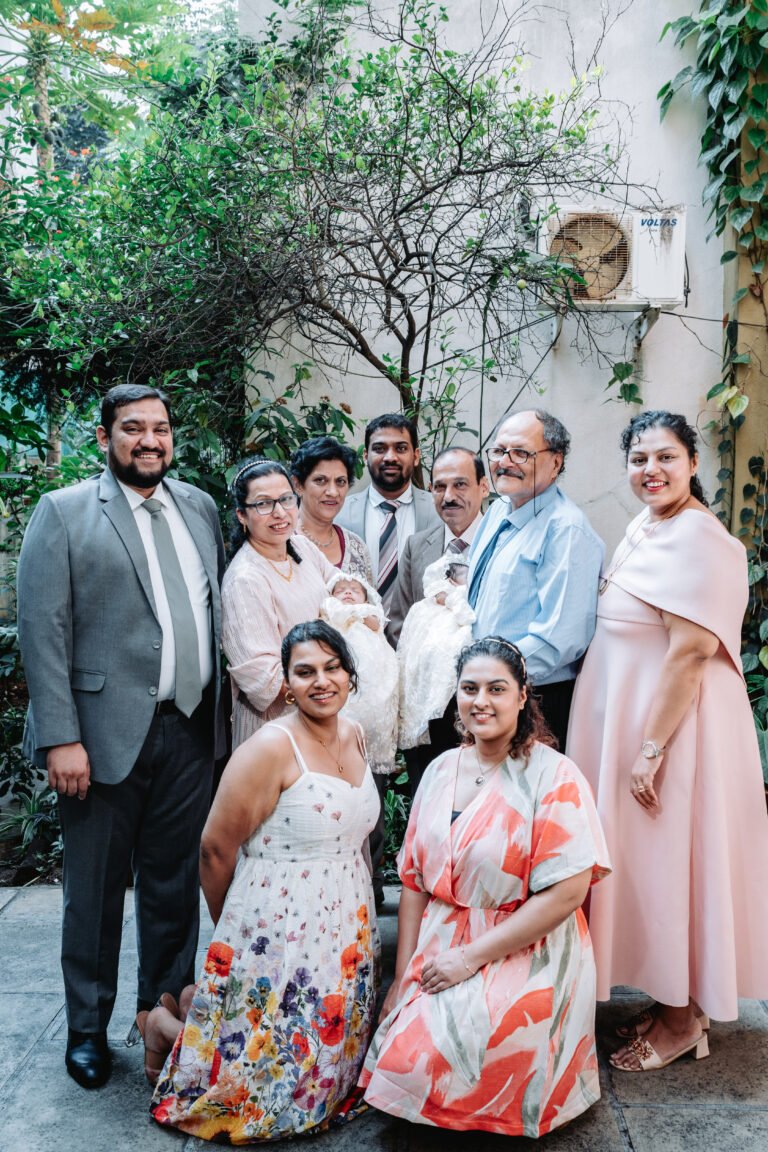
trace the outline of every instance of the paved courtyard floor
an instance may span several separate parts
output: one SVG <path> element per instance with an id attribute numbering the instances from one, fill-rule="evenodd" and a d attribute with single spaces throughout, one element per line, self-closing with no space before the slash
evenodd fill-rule
<path id="1" fill-rule="evenodd" d="M 120 989 L 109 1036 L 114 1050 L 114 1074 L 106 1088 L 86 1093 L 66 1075 L 63 1060 L 67 1032 L 58 952 L 62 890 L 51 885 L 18 889 L 0 889 L 0 1100 L 0 1152 L 201 1152 L 212 1145 L 159 1128 L 148 1117 L 149 1090 L 142 1073 L 142 1047 L 123 1047 L 133 1016 L 136 961 L 132 903 L 126 900 Z M 768 1149 L 768 1002 L 743 1001 L 739 1022 L 712 1025 L 710 1059 L 698 1062 L 686 1058 L 661 1071 L 640 1076 L 613 1072 L 605 1059 L 610 1048 L 601 1043 L 600 1059 L 603 1096 L 597 1105 L 577 1121 L 539 1142 L 469 1133 L 454 1133 L 405 1124 L 373 1111 L 343 1129 L 303 1142 L 315 1152 L 519 1152 L 537 1147 L 546 1152 L 761 1152 Z M 629 991 L 598 1011 L 598 1034 L 606 1037 L 612 1023 L 644 1003 L 638 995 Z M 391 976 L 394 960 L 397 891 L 391 889 L 381 922 L 385 956 L 385 975 Z M 207 944 L 212 926 L 204 914 L 201 944 Z"/>

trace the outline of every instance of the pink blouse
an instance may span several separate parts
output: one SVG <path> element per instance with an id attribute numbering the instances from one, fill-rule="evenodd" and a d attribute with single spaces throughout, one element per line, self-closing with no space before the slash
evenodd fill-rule
<path id="1" fill-rule="evenodd" d="M 301 564 L 293 562 L 291 580 L 280 574 L 286 565 L 274 566 L 248 543 L 244 543 L 229 565 L 222 583 L 222 646 L 228 661 L 233 693 L 232 732 L 234 749 L 264 724 L 282 715 L 289 708 L 278 698 L 283 681 L 280 653 L 282 640 L 294 625 L 317 618 L 322 600 L 327 595 L 326 581 L 338 571 L 325 558 L 317 547 L 303 535 L 293 535 L 290 542 L 302 558 Z"/>

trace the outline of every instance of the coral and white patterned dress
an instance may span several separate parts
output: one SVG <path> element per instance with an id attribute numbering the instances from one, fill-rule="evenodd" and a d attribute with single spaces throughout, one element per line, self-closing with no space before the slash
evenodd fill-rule
<path id="1" fill-rule="evenodd" d="M 206 957 L 186 1023 L 166 1063 L 150 1107 L 155 1120 L 205 1139 L 234 1145 L 269 1140 L 318 1129 L 348 1114 L 374 1022 L 379 945 L 370 875 L 360 849 L 376 822 L 380 800 L 369 766 L 359 789 L 340 778 L 309 771 L 291 736 L 301 775 L 281 796 L 274 811 L 243 845 L 220 919 Z"/>
<path id="2" fill-rule="evenodd" d="M 572 762 L 545 745 L 535 744 L 527 764 L 508 758 L 474 800 L 451 822 L 458 751 L 450 751 L 430 764 L 418 790 L 398 864 L 404 886 L 431 894 L 421 924 L 416 949 L 401 985 L 399 1003 L 376 1032 L 361 1078 L 366 1100 L 377 1108 L 410 1121 L 459 1130 L 480 1130 L 513 1136 L 539 1137 L 585 1111 L 600 1095 L 594 1033 L 595 968 L 585 920 L 580 908 L 535 944 L 485 966 L 468 979 L 431 996 L 419 988 L 424 963 L 446 949 L 467 944 L 509 916 L 536 893 L 591 867 L 594 881 L 609 872 L 607 853 L 588 785 Z"/>

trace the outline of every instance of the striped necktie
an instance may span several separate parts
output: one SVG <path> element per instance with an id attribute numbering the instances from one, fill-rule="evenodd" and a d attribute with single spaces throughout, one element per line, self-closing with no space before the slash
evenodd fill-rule
<path id="1" fill-rule="evenodd" d="M 379 559 L 377 581 L 377 589 L 381 597 L 385 611 L 389 608 L 397 578 L 398 564 L 398 547 L 396 513 L 401 501 L 384 501 L 379 504 L 379 508 L 385 516 L 379 535 Z"/>
<path id="2" fill-rule="evenodd" d="M 460 555 L 469 547 L 468 543 L 464 540 L 460 538 L 455 538 L 450 541 L 445 551 L 447 555 L 448 553 Z"/>

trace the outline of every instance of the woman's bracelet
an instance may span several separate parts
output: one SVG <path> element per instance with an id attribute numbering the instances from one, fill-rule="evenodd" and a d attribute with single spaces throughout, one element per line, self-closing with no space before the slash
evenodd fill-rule
<path id="1" fill-rule="evenodd" d="M 460 951 L 463 964 L 466 969 L 470 975 L 474 976 L 477 972 L 477 968 L 472 969 L 468 963 L 467 963 L 465 955 L 465 946 L 460 944 Z"/>

